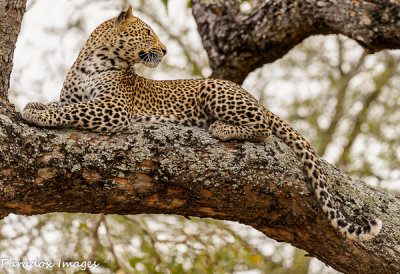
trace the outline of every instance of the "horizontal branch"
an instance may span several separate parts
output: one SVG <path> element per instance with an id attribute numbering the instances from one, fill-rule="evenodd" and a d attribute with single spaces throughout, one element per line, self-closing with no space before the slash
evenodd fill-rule
<path id="1" fill-rule="evenodd" d="M 362 223 L 358 215 L 368 218 L 377 217 L 383 220 L 384 228 L 380 235 L 368 242 L 354 243 L 341 237 L 332 228 L 322 213 L 300 163 L 289 148 L 278 139 L 272 137 L 264 143 L 236 142 L 220 142 L 201 129 L 158 124 L 138 125 L 130 133 L 109 134 L 99 134 L 81 131 L 37 129 L 0 114 L 0 176 L 1 188 L 0 215 L 4 217 L 11 213 L 29 215 L 53 212 L 77 212 L 119 214 L 157 213 L 204 217 L 240 222 L 252 226 L 273 239 L 288 242 L 307 251 L 312 255 L 343 272 L 393 273 L 400 270 L 400 252 L 396 247 L 400 236 L 399 225 L 400 202 L 397 198 L 373 189 L 358 181 L 354 181 L 328 164 L 324 163 L 324 170 L 327 174 L 334 195 L 349 219 Z"/>
<path id="2" fill-rule="evenodd" d="M 212 77 L 231 80 L 240 84 L 250 72 L 266 63 L 270 63 L 283 56 L 291 49 L 309 36 L 316 34 L 342 34 L 355 40 L 369 52 L 375 52 L 384 49 L 400 49 L 400 2 L 393 0 L 378 1 L 364 0 L 351 1 L 347 0 L 304 0 L 300 1 L 286 0 L 274 0 L 266 1 L 247 14 L 239 12 L 239 1 L 233 0 L 226 1 L 222 0 L 215 1 L 193 0 L 192 9 L 203 44 L 208 54 L 213 72 Z"/>

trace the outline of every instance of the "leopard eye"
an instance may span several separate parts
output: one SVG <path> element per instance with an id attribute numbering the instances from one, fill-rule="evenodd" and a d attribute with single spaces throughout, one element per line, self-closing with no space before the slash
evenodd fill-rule
<path id="1" fill-rule="evenodd" d="M 151 37 L 153 37 L 153 34 L 152 34 L 150 29 L 146 29 L 147 34 Z"/>

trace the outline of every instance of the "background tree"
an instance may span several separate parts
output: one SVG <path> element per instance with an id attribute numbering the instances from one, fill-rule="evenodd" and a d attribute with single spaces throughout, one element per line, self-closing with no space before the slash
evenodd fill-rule
<path id="1" fill-rule="evenodd" d="M 391 188 L 398 179 L 396 168 L 398 164 L 398 141 L 396 116 L 399 103 L 395 92 L 398 81 L 398 56 L 393 52 L 385 52 L 370 56 L 353 42 L 342 37 L 315 37 L 306 41 L 283 59 L 255 72 L 246 79 L 244 86 L 280 116 L 288 120 L 312 142 L 319 154 L 340 166 L 344 170 L 386 188 Z M 12 216 L 3 223 L 3 254 L 10 257 L 24 259 L 40 251 L 41 257 L 50 259 L 81 260 L 95 259 L 101 262 L 104 270 L 114 271 L 118 269 L 154 272 L 169 269 L 174 273 L 200 271 L 219 272 L 258 269 L 264 272 L 312 271 L 308 261 L 299 250 L 293 253 L 287 246 L 272 247 L 265 238 L 242 226 L 214 221 L 187 221 L 178 217 L 150 216 L 122 216 L 51 214 L 37 217 Z M 200 1 L 194 1 L 193 8 L 205 46 L 210 57 L 213 75 L 235 80 L 236 74 L 241 75 L 236 81 L 241 82 L 247 74 L 239 69 L 225 64 L 215 68 L 212 53 L 212 46 L 207 46 L 207 36 L 216 35 L 218 58 L 231 57 L 233 51 L 226 52 L 224 46 L 238 44 L 244 49 L 259 52 L 255 46 L 245 46 L 249 38 L 237 39 L 233 30 L 237 30 L 236 19 L 254 18 L 255 14 L 280 4 L 271 1 L 265 5 L 253 2 L 217 1 L 208 6 Z M 176 46 L 176 56 L 170 50 L 162 69 L 164 74 L 152 75 L 152 71 L 139 69 L 141 73 L 154 77 L 167 77 L 174 78 L 208 76 L 205 55 L 198 43 L 194 43 L 189 23 L 181 29 L 173 24 L 175 17 L 166 15 L 164 10 L 148 7 L 153 4 L 146 1 L 146 5 L 135 6 L 168 43 Z M 78 33 L 82 40 L 74 46 L 75 54 L 92 29 L 87 26 L 87 13 L 73 15 L 62 27 L 48 29 L 49 35 L 66 35 L 67 31 Z M 52 55 L 46 71 L 57 71 L 49 77 L 60 74 L 62 78 L 68 68 L 62 59 L 57 66 Z M 14 86 L 13 98 L 17 102 L 29 88 L 18 86 L 18 81 Z M 212 31 L 206 23 L 215 19 L 216 13 L 222 21 L 233 14 L 237 17 L 216 25 Z M 51 180 L 51 170 L 41 168 L 42 183 Z M 96 174 L 86 170 L 81 175 L 95 184 Z M 281 9 L 272 14 L 277 18 L 291 7 L 282 4 Z M 259 57 L 258 66 L 269 60 L 265 55 L 253 54 L 252 58 Z M 346 264 L 339 260 L 335 267 L 344 271 L 349 269 Z M 13 211 L 32 215 L 35 211 L 23 211 L 18 207 Z M 88 1 L 75 8 L 82 10 L 92 3 Z M 96 2 L 96 6 L 105 5 L 109 9 L 110 1 Z M 115 13 L 128 3 L 121 3 L 114 7 Z M 46 88 L 42 83 L 37 82 L 36 91 Z M 217 31 L 223 25 L 230 27 L 230 31 Z M 314 255 L 329 263 L 329 259 L 320 256 L 316 250 Z M 240 64 L 244 55 L 239 55 L 234 61 Z M 241 62 L 241 67 L 252 70 L 254 66 L 248 66 Z M 3 169 L 3 176 L 16 170 Z M 49 101 L 48 94 L 44 94 L 41 101 Z M 60 245 L 65 246 L 62 253 L 55 248 Z M 20 76 L 25 73 L 18 69 L 13 72 Z M 81 135 L 71 135 L 67 136 L 76 140 Z M 169 9 L 173 8 L 176 3 L 170 0 Z M 283 47 L 276 43 L 272 51 Z M 161 2 L 155 1 L 155 7 L 161 7 Z M 64 48 L 67 54 L 71 49 L 70 45 Z M 269 52 L 270 56 L 278 57 L 277 53 Z M 56 235 L 57 241 L 46 235 Z M 295 183 L 289 174 L 288 182 Z M 153 163 L 141 162 L 148 167 Z M 54 52 L 59 52 L 64 50 L 59 47 Z M 251 28 L 251 23 L 242 27 Z M 51 160 L 51 153 L 45 153 Z M 283 235 L 275 235 L 280 240 Z M 245 64 L 254 62 L 248 59 Z M 268 20 L 272 26 L 275 21 Z M 333 233 L 329 237 L 338 237 Z M 264 16 L 271 16 L 268 11 Z"/>

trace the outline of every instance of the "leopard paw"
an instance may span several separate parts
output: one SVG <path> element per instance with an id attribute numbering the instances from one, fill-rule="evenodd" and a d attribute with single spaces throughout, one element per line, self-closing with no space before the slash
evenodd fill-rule
<path id="1" fill-rule="evenodd" d="M 42 110 L 46 110 L 47 108 L 48 107 L 44 104 L 39 102 L 32 102 L 28 103 L 24 108 L 24 111 L 29 109 Z"/>

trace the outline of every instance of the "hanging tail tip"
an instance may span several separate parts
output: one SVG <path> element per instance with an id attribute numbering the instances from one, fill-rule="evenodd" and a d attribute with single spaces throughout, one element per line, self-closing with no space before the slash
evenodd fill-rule
<path id="1" fill-rule="evenodd" d="M 352 225 L 348 227 L 345 231 L 342 231 L 345 235 L 348 238 L 352 240 L 359 241 L 365 241 L 369 240 L 373 238 L 379 234 L 382 228 L 382 222 L 380 219 L 376 218 L 375 220 L 369 221 L 367 226 L 363 227 L 358 227 L 356 230 Z"/>

